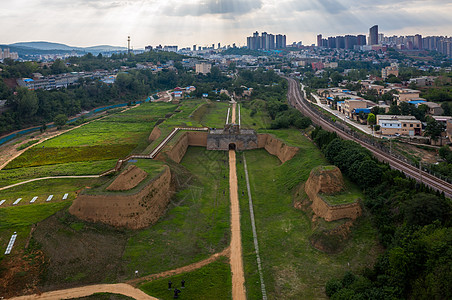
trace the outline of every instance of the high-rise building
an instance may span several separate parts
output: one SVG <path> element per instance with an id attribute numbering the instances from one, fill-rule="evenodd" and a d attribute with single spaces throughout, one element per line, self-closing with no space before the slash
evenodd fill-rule
<path id="1" fill-rule="evenodd" d="M 423 49 L 423 43 L 422 36 L 420 34 L 416 34 L 414 37 L 414 43 L 413 41 L 414 49 L 419 49 L 419 50 Z"/>
<path id="2" fill-rule="evenodd" d="M 287 47 L 286 46 L 286 36 L 284 35 L 276 35 L 276 39 L 275 40 L 275 35 L 264 32 L 259 37 L 259 33 L 257 31 L 251 36 L 247 37 L 247 48 L 251 50 L 268 50 L 278 48 L 278 49 Z"/>
<path id="3" fill-rule="evenodd" d="M 193 51 L 196 51 L 196 45 L 193 45 Z"/>
<path id="4" fill-rule="evenodd" d="M 369 45 L 377 45 L 378 43 L 378 25 L 373 25 L 369 30 Z"/>
<path id="5" fill-rule="evenodd" d="M 364 35 L 358 35 L 357 38 L 357 45 L 360 46 L 366 45 L 366 36 Z"/>
<path id="6" fill-rule="evenodd" d="M 334 37 L 328 37 L 327 44 L 327 48 L 336 48 L 336 38 Z"/>
<path id="7" fill-rule="evenodd" d="M 345 47 L 345 40 L 344 36 L 337 36 L 336 39 L 336 48 L 340 49 L 344 49 Z"/>
<path id="8" fill-rule="evenodd" d="M 322 34 L 318 34 L 317 37 L 317 47 L 321 47 L 323 46 L 322 39 Z"/>
<path id="9" fill-rule="evenodd" d="M 354 46 L 358 44 L 357 40 L 357 36 L 350 35 L 346 35 L 344 39 L 344 43 L 345 49 L 354 49 Z"/>
<path id="10" fill-rule="evenodd" d="M 221 47 L 221 43 L 218 43 L 218 49 L 222 48 Z"/>

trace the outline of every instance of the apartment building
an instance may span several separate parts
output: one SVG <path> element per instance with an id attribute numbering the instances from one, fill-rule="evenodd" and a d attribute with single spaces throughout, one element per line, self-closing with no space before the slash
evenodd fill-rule
<path id="1" fill-rule="evenodd" d="M 422 123 L 413 116 L 386 115 L 377 115 L 377 123 L 380 127 L 380 131 L 382 135 L 386 135 L 391 136 L 395 135 L 410 136 L 418 136 L 422 135 Z"/>

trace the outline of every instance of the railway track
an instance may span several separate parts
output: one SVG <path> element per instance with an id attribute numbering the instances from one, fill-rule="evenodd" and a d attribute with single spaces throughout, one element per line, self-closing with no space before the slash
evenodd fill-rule
<path id="1" fill-rule="evenodd" d="M 336 132 L 341 138 L 348 140 L 353 140 L 373 153 L 373 154 L 378 160 L 386 162 L 393 168 L 403 172 L 408 176 L 432 188 L 441 192 L 444 192 L 447 197 L 452 197 L 452 184 L 451 184 L 436 177 L 409 164 L 387 154 L 374 146 L 369 144 L 354 137 L 348 133 L 337 128 L 321 118 L 320 118 L 306 102 L 303 98 L 300 91 L 298 82 L 294 79 L 285 77 L 289 83 L 288 100 L 289 104 L 302 112 L 306 116 L 311 118 L 312 122 L 320 126 L 325 130 L 332 132 Z"/>

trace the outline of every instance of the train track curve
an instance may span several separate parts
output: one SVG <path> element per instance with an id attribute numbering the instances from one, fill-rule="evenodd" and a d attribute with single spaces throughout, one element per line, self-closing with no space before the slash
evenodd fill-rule
<path id="1" fill-rule="evenodd" d="M 389 155 L 383 151 L 374 146 L 356 138 L 348 133 L 337 128 L 328 122 L 318 116 L 316 112 L 309 106 L 301 94 L 299 84 L 295 79 L 284 77 L 289 82 L 288 95 L 287 95 L 289 104 L 296 108 L 306 116 L 311 118 L 312 122 L 320 126 L 325 130 L 332 132 L 336 132 L 339 137 L 348 140 L 353 140 L 370 151 L 379 160 L 388 163 L 392 168 L 403 172 L 408 176 L 434 189 L 445 193 L 446 197 L 452 198 L 452 184 L 438 178 L 409 164 Z"/>

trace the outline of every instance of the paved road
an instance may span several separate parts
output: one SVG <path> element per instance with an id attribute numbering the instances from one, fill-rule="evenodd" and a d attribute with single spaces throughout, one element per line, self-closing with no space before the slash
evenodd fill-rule
<path id="1" fill-rule="evenodd" d="M 318 116 L 307 103 L 306 103 L 301 94 L 298 82 L 291 78 L 285 78 L 289 81 L 288 102 L 290 104 L 299 110 L 305 115 L 311 118 L 313 122 L 328 131 L 335 132 L 342 138 L 348 140 L 353 140 L 372 152 L 375 157 L 381 161 L 387 162 L 393 168 L 402 171 L 408 176 L 417 180 L 435 189 L 445 193 L 447 197 L 452 197 L 452 184 L 444 181 L 411 165 L 397 159 L 389 155 L 375 147 L 357 139 L 347 133 L 340 130 Z"/>

